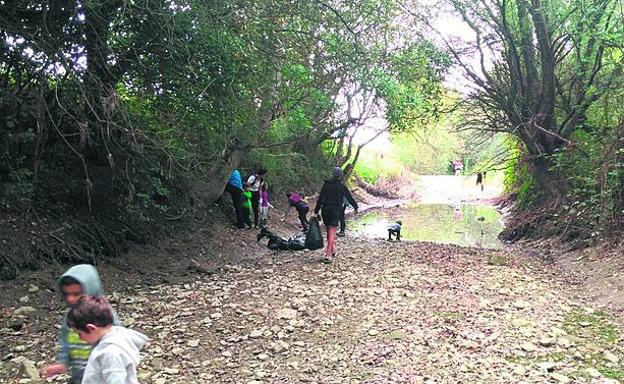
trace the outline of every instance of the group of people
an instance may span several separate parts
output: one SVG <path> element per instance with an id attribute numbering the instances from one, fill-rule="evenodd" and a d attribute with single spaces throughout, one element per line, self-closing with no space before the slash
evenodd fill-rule
<path id="1" fill-rule="evenodd" d="M 455 174 L 455 176 L 461 176 L 461 175 L 463 168 L 463 164 L 461 160 L 460 159 L 456 159 L 452 161 L 452 166 L 454 170 Z M 481 171 L 476 173 L 476 184 L 478 188 L 479 186 L 482 192 L 484 189 L 484 185 L 483 183 L 486 175 L 486 171 Z"/>
<path id="2" fill-rule="evenodd" d="M 268 187 L 265 177 L 268 170 L 261 169 L 246 177 L 244 182 L 241 176 L 240 171 L 235 169 L 231 174 L 225 189 L 231 196 L 235 212 L 237 228 L 241 229 L 252 228 L 252 220 L 253 222 L 253 228 L 262 228 L 267 226 L 269 208 L 274 208 L 270 201 Z M 305 233 L 309 225 L 307 215 L 309 211 L 309 206 L 302 194 L 294 192 L 286 194 L 289 207 L 282 220 L 283 222 L 293 206 L 297 212 L 301 227 Z"/>
<path id="3" fill-rule="evenodd" d="M 140 361 L 140 351 L 148 340 L 148 336 L 120 325 L 120 320 L 103 294 L 103 288 L 97 271 L 92 265 L 82 264 L 71 267 L 59 278 L 59 287 L 63 301 L 69 308 L 61 325 L 60 340 L 61 347 L 56 363 L 43 367 L 41 373 L 48 378 L 69 371 L 71 384 L 124 384 L 137 383 L 137 367 Z M 346 206 L 351 204 L 357 213 L 358 205 L 343 182 L 344 176 L 341 168 L 335 167 L 331 178 L 324 183 L 314 209 L 314 214 L 321 216 L 326 227 L 327 237 L 326 247 L 322 261 L 330 264 L 336 255 L 335 245 L 338 226 L 342 225 L 340 233 L 344 234 L 344 218 Z M 253 211 L 254 225 L 266 225 L 267 213 L 269 205 L 267 186 L 264 180 L 267 170 L 260 170 L 242 182 L 239 171 L 235 170 L 232 174 L 226 190 L 231 194 L 237 215 L 237 223 L 239 228 L 251 227 L 251 216 Z M 297 210 L 301 226 L 305 232 L 309 226 L 307 215 L 310 209 L 303 196 L 297 193 L 287 193 L 289 208 L 286 213 L 293 207 Z"/>
<path id="4" fill-rule="evenodd" d="M 243 180 L 238 169 L 232 172 L 225 189 L 231 196 L 236 216 L 236 224 L 238 229 L 252 228 L 252 216 L 254 228 L 264 228 L 267 224 L 269 207 L 274 208 L 269 199 L 268 187 L 265 178 L 267 173 L 266 169 L 260 169 Z M 346 228 L 345 213 L 349 204 L 357 212 L 358 206 L 348 189 L 344 184 L 344 171 L 339 167 L 335 167 L 332 174 L 332 178 L 326 181 L 322 188 L 314 210 L 315 216 L 320 214 L 327 230 L 327 245 L 323 261 L 327 263 L 332 261 L 335 256 L 335 245 L 336 237 L 344 237 Z M 286 195 L 288 202 L 288 207 L 281 221 L 285 220 L 292 208 L 296 209 L 301 229 L 305 232 L 309 229 L 308 215 L 311 208 L 302 193 L 290 192 Z"/>
<path id="5" fill-rule="evenodd" d="M 41 373 L 46 377 L 52 377 L 68 371 L 71 375 L 69 384 L 138 384 L 137 370 L 140 360 L 140 351 L 148 341 L 148 337 L 141 333 L 121 326 L 118 317 L 103 294 L 102 284 L 97 270 L 92 265 L 82 264 L 71 267 L 60 277 L 59 286 L 63 301 L 69 308 L 62 323 L 59 340 L 61 348 L 55 363 L 42 368 Z"/>
<path id="6" fill-rule="evenodd" d="M 261 169 L 250 175 L 243 182 L 239 170 L 234 170 L 231 174 L 225 189 L 231 196 L 235 210 L 237 227 L 238 229 L 252 228 L 252 217 L 253 219 L 253 228 L 266 225 L 269 207 L 273 207 L 270 203 L 268 193 L 268 188 L 264 178 L 267 172 L 265 169 Z"/>

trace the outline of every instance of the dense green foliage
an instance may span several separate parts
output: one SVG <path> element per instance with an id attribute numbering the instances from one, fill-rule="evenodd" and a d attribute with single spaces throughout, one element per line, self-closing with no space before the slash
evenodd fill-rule
<path id="1" fill-rule="evenodd" d="M 74 201 L 74 196 L 84 196 L 89 207 L 94 203 L 93 194 L 111 188 L 127 196 L 127 203 L 169 198 L 176 188 L 189 189 L 213 167 L 224 167 L 229 153 L 239 150 L 253 155 L 244 161 L 247 166 L 268 166 L 270 171 L 284 169 L 308 171 L 306 158 L 322 156 L 318 146 L 326 140 L 336 140 L 334 135 L 362 122 L 341 106 L 339 96 L 357 98 L 364 92 L 375 96 L 374 108 L 384 97 L 390 101 L 395 94 L 389 87 L 404 88 L 400 96 L 423 101 L 416 103 L 420 109 L 433 108 L 446 58 L 429 43 L 416 41 L 401 47 L 392 23 L 397 14 L 397 5 L 391 1 L 321 2 L 243 1 L 226 2 L 172 1 L 153 2 L 112 0 L 100 2 L 65 2 L 61 11 L 44 3 L 3 2 L 1 22 L 5 47 L 0 68 L 3 75 L 1 107 L 3 144 L 0 174 L 6 205 L 32 198 L 37 200 L 49 198 L 49 184 L 63 174 L 65 201 Z M 278 175 L 290 185 L 300 183 L 297 173 Z M 44 32 L 38 27 L 42 22 L 48 29 Z"/>
<path id="2" fill-rule="evenodd" d="M 398 2 L 390 0 L 322 1 L 279 1 L 117 0 L 52 2 L 7 0 L 0 2 L 0 36 L 4 42 L 0 59 L 0 205 L 5 211 L 44 210 L 74 217 L 81 211 L 97 229 L 84 234 L 96 254 L 97 244 L 139 233 L 138 228 L 152 228 L 158 215 L 174 218 L 191 206 L 198 207 L 218 199 L 233 168 L 241 168 L 243 175 L 260 166 L 269 169 L 268 180 L 274 191 L 320 185 L 335 163 L 356 162 L 362 144 L 354 146 L 352 138 L 369 117 L 395 110 L 395 99 L 412 100 L 410 106 L 431 117 L 439 98 L 439 84 L 449 61 L 443 52 L 421 38 L 402 40 Z"/>
<path id="3" fill-rule="evenodd" d="M 475 46 L 481 65 L 472 66 L 462 60 L 463 69 L 476 86 L 468 99 L 465 126 L 483 130 L 509 132 L 522 142 L 541 199 L 557 202 L 563 198 L 567 190 L 565 170 L 556 164 L 553 156 L 569 145 L 575 131 L 588 123 L 592 107 L 618 83 L 622 68 L 616 36 L 622 35 L 622 23 L 616 20 L 622 17 L 616 1 L 584 1 L 562 2 L 555 0 L 546 2 L 522 0 L 502 3 L 485 0 L 472 2 L 453 2 L 453 7 L 476 34 Z M 449 46 L 458 58 L 460 49 Z M 485 65 L 486 56 L 491 68 Z"/>
<path id="4" fill-rule="evenodd" d="M 511 229 L 518 235 L 526 232 L 549 235 L 556 234 L 565 239 L 597 239 L 603 233 L 622 228 L 623 206 L 620 190 L 623 184 L 620 161 L 623 114 L 622 110 L 624 25 L 620 2 L 612 0 L 541 1 L 535 0 L 492 1 L 487 0 L 453 0 L 445 2 L 474 34 L 472 38 L 457 40 L 442 36 L 446 46 L 470 83 L 469 91 L 458 105 L 462 118 L 456 125 L 461 129 L 470 129 L 483 134 L 505 132 L 515 137 L 505 161 L 507 165 L 506 180 L 524 208 L 538 209 L 535 214 L 526 216 L 534 223 L 521 223 L 522 230 Z"/>
<path id="5" fill-rule="evenodd" d="M 417 125 L 406 131 L 394 128 L 389 134 L 389 143 L 380 147 L 379 145 L 364 151 L 356 166 L 357 174 L 369 183 L 375 183 L 380 178 L 391 178 L 412 173 L 424 175 L 436 175 L 453 174 L 452 160 L 460 159 L 464 165 L 463 174 L 474 174 L 481 171 L 494 171 L 500 169 L 509 161 L 509 135 L 501 133 L 493 135 L 485 135 L 469 130 L 456 130 L 463 118 L 462 110 L 449 111 L 449 106 L 457 102 L 459 97 L 455 92 L 445 91 L 441 98 L 443 101 L 435 106 L 445 112 L 431 121 L 425 122 L 404 118 L 404 124 L 412 123 Z"/>
<path id="6" fill-rule="evenodd" d="M 527 207 L 540 202 L 573 211 L 578 232 L 595 238 L 601 229 L 622 222 L 624 176 L 621 171 L 623 31 L 622 12 L 615 0 L 509 0 L 443 0 L 473 30 L 475 38 L 461 41 L 446 39 L 442 48 L 426 38 L 430 11 L 444 7 L 423 7 L 416 2 L 391 0 L 283 1 L 116 0 L 55 2 L 6 0 L 0 3 L 0 35 L 4 41 L 0 63 L 0 205 L 3 210 L 46 209 L 64 213 L 82 212 L 96 222 L 108 220 L 128 227 L 148 223 L 156 215 L 172 216 L 218 198 L 232 169 L 268 168 L 273 192 L 319 185 L 333 165 L 353 165 L 368 180 L 400 174 L 404 165 L 418 173 L 445 173 L 452 158 L 462 158 L 468 172 L 495 168 L 507 161 L 507 178 Z M 472 84 L 462 96 L 448 94 L 441 81 L 453 61 Z M 393 156 L 384 158 L 363 150 L 374 138 L 388 131 L 394 148 Z M 373 117 L 386 119 L 369 141 L 356 140 Z M 122 237 L 138 231 L 127 228 L 116 234 Z M 499 150 L 511 145 L 511 154 Z"/>

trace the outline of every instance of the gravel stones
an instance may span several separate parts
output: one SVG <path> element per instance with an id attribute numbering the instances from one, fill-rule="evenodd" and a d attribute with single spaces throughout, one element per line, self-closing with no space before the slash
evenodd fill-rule
<path id="1" fill-rule="evenodd" d="M 317 252 L 274 254 L 254 242 L 246 245 L 255 256 L 254 263 L 229 266 L 219 273 L 198 275 L 195 281 L 132 288 L 129 292 L 115 292 L 115 306 L 122 320 L 133 319 L 132 327 L 148 334 L 151 340 L 143 355 L 140 371 L 145 384 L 220 383 L 410 383 L 572 383 L 582 373 L 586 384 L 608 383 L 602 368 L 618 369 L 623 356 L 620 345 L 603 343 L 601 338 L 592 334 L 596 326 L 575 325 L 570 313 L 588 308 L 566 281 L 558 281 L 555 274 L 544 274 L 544 267 L 519 262 L 511 251 L 496 251 L 407 242 L 394 243 L 345 237 L 339 244 L 341 256 L 331 267 L 319 266 Z M 53 360 L 61 310 L 50 312 L 37 299 L 44 291 L 29 295 L 32 306 L 7 310 L 0 329 L 0 337 L 6 345 L 0 370 L 0 383 L 31 379 L 18 367 L 23 360 L 11 361 L 19 357 L 33 361 L 36 367 Z M 498 252 L 510 262 L 504 268 L 490 266 L 487 261 L 492 252 Z M 31 332 L 34 322 L 29 313 L 35 313 L 43 327 L 41 333 Z M 25 345 L 24 329 L 28 329 L 28 348 L 19 348 Z M 9 320 L 19 320 L 19 324 L 11 328 Z M 579 322 L 590 322 L 581 316 Z M 585 332 L 581 338 L 574 332 Z"/>
<path id="2" fill-rule="evenodd" d="M 276 313 L 276 317 L 279 319 L 289 320 L 294 319 L 297 317 L 297 310 L 289 308 L 285 308 L 280 310 Z"/>

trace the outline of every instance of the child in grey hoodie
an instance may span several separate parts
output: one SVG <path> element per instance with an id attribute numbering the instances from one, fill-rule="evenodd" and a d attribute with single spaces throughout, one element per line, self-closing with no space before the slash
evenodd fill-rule
<path id="1" fill-rule="evenodd" d="M 45 367 L 41 370 L 43 375 L 49 377 L 62 373 L 69 369 L 71 373 L 70 384 L 81 384 L 83 375 L 92 347 L 80 339 L 77 333 L 67 327 L 66 318 L 62 322 L 60 337 L 61 348 L 57 358 L 57 363 Z M 92 265 L 85 264 L 81 264 L 72 267 L 65 272 L 59 280 L 59 286 L 63 301 L 69 306 L 76 304 L 83 295 L 99 296 L 103 295 L 103 290 L 101 281 L 98 272 Z M 116 314 L 113 312 L 114 325 L 118 325 L 119 321 Z"/>
<path id="2" fill-rule="evenodd" d="M 83 378 L 82 384 L 138 384 L 137 367 L 140 361 L 140 351 L 149 339 L 143 334 L 121 326 L 113 326 L 113 311 L 107 300 L 103 297 L 86 296 L 70 309 L 67 318 L 68 326 L 78 332 L 80 339 L 94 346 L 87 363 Z"/>

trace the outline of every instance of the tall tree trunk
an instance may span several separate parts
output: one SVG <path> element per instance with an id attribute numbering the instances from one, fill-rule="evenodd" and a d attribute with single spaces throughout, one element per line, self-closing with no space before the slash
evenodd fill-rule
<path id="1" fill-rule="evenodd" d="M 36 186 L 38 182 L 40 165 L 48 135 L 48 125 L 49 121 L 46 113 L 47 107 L 47 100 L 43 90 L 39 90 L 37 98 L 36 109 L 37 113 L 36 118 L 36 126 L 35 139 L 31 167 L 33 174 L 32 180 L 34 185 Z"/>
<path id="2" fill-rule="evenodd" d="M 222 194 L 232 171 L 238 167 L 246 151 L 246 147 L 239 140 L 231 140 L 219 161 L 214 164 L 205 176 L 202 182 L 198 183 L 192 194 L 194 201 L 208 205 L 216 201 Z"/>
<path id="3" fill-rule="evenodd" d="M 550 203 L 556 205 L 561 203 L 567 192 L 567 185 L 564 177 L 561 171 L 557 171 L 554 169 L 558 169 L 552 160 L 547 157 L 541 156 L 532 159 L 530 163 L 532 169 L 531 169 L 534 180 L 537 185 L 537 192 L 541 195 L 541 199 L 535 199 L 536 202 Z"/>
<path id="4" fill-rule="evenodd" d="M 344 180 L 347 181 L 352 174 L 355 166 L 359 158 L 361 152 L 364 147 L 381 135 L 385 131 L 378 131 L 375 135 L 365 142 L 359 145 L 356 151 L 355 155 L 353 159 L 350 163 L 345 165 L 343 169 L 344 171 Z"/>

